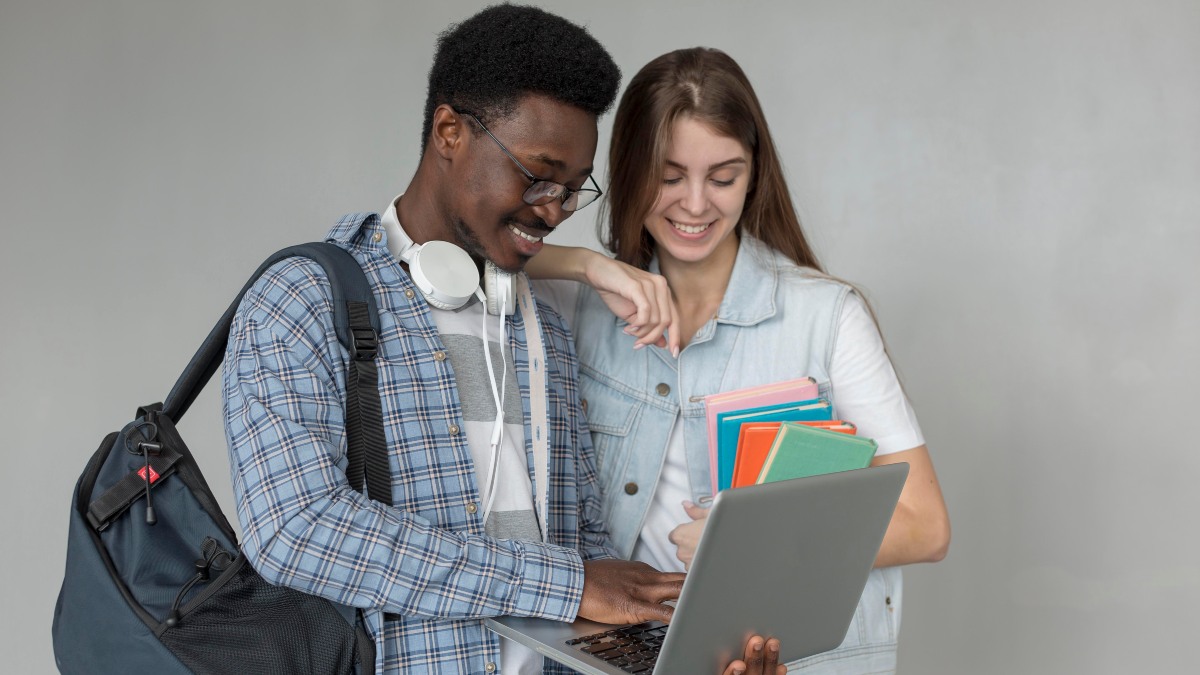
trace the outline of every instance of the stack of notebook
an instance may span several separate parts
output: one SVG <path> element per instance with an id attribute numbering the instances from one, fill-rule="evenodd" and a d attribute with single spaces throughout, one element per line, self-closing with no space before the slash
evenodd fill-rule
<path id="1" fill-rule="evenodd" d="M 849 421 L 832 419 L 832 409 L 829 402 L 818 397 L 817 384 L 810 378 L 803 378 L 706 396 L 705 401 L 714 492 L 729 488 L 867 467 L 876 452 L 874 440 L 856 436 L 856 427 Z"/>

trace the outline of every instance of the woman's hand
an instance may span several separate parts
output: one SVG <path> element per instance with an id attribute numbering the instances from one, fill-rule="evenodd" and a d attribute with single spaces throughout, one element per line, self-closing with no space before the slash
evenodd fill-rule
<path id="1" fill-rule="evenodd" d="M 730 663 L 723 672 L 723 675 L 786 675 L 787 669 L 786 665 L 779 664 L 780 646 L 780 641 L 774 638 L 765 640 L 760 636 L 755 635 L 748 639 L 745 646 L 743 658 Z"/>
<path id="2" fill-rule="evenodd" d="M 669 349 L 674 356 L 679 356 L 679 342 L 674 327 L 678 325 L 678 313 L 670 290 L 664 277 L 631 266 L 599 254 L 588 256 L 583 269 L 585 283 L 594 288 L 610 310 L 618 317 L 628 322 L 625 332 L 636 338 L 635 350 L 651 344 Z"/>
<path id="3" fill-rule="evenodd" d="M 676 545 L 677 549 L 676 556 L 684 563 L 685 571 L 689 569 L 709 514 L 709 510 L 694 504 L 690 501 L 684 501 L 683 505 L 686 512 L 693 520 L 678 526 L 670 532 L 668 537 L 670 542 Z"/>
<path id="4" fill-rule="evenodd" d="M 678 313 L 665 278 L 625 264 L 586 248 L 546 244 L 541 251 L 527 262 L 525 270 L 531 279 L 569 279 L 592 286 L 615 316 L 629 322 L 626 332 L 636 338 L 635 350 L 650 344 L 669 349 L 673 355 L 678 356 L 680 345 L 673 329 L 678 323 Z"/>

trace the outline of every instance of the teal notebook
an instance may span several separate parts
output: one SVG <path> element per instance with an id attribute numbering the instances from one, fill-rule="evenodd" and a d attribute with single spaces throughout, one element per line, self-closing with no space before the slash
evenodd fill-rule
<path id="1" fill-rule="evenodd" d="M 757 479 L 757 484 L 863 468 L 868 467 L 878 447 L 872 439 L 794 424 L 785 423 L 781 426 Z"/>
<path id="2" fill-rule="evenodd" d="M 832 411 L 830 403 L 824 399 L 810 399 L 810 400 L 778 404 L 717 414 L 717 463 L 716 467 L 718 491 L 731 487 L 735 468 L 737 447 L 741 424 L 752 422 L 794 422 L 832 419 Z"/>

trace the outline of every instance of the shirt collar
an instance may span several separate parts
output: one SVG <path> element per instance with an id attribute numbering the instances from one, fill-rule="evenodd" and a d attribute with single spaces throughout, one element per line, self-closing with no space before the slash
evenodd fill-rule
<path id="1" fill-rule="evenodd" d="M 348 245 L 358 244 L 367 249 L 383 247 L 393 254 L 396 260 L 400 260 L 400 254 L 412 241 L 399 222 L 395 203 L 404 195 L 399 195 L 392 200 L 381 215 L 360 213 L 344 215 L 331 229 L 325 237 L 326 241 Z"/>
<path id="2" fill-rule="evenodd" d="M 404 230 L 398 218 L 396 204 L 403 195 L 399 195 L 392 200 L 382 214 L 381 222 L 385 237 L 385 242 L 388 249 L 397 260 L 401 260 L 401 253 L 412 244 L 412 239 Z"/>
<path id="3" fill-rule="evenodd" d="M 352 213 L 343 216 L 328 232 L 325 237 L 326 241 L 343 245 L 349 248 L 361 248 L 369 250 L 381 245 L 383 234 L 379 215 L 372 213 Z"/>

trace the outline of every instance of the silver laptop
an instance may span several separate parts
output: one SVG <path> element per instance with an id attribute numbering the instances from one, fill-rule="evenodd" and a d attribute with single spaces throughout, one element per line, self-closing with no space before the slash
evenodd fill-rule
<path id="1" fill-rule="evenodd" d="M 832 650 L 843 641 L 907 476 L 909 465 L 900 463 L 723 491 L 718 494 L 669 627 L 657 622 L 627 626 L 604 625 L 580 619 L 571 624 L 543 619 L 501 617 L 485 621 L 490 629 L 587 675 L 622 675 L 626 673 L 718 673 L 743 653 L 745 640 L 753 633 L 782 640 L 781 663 Z"/>

